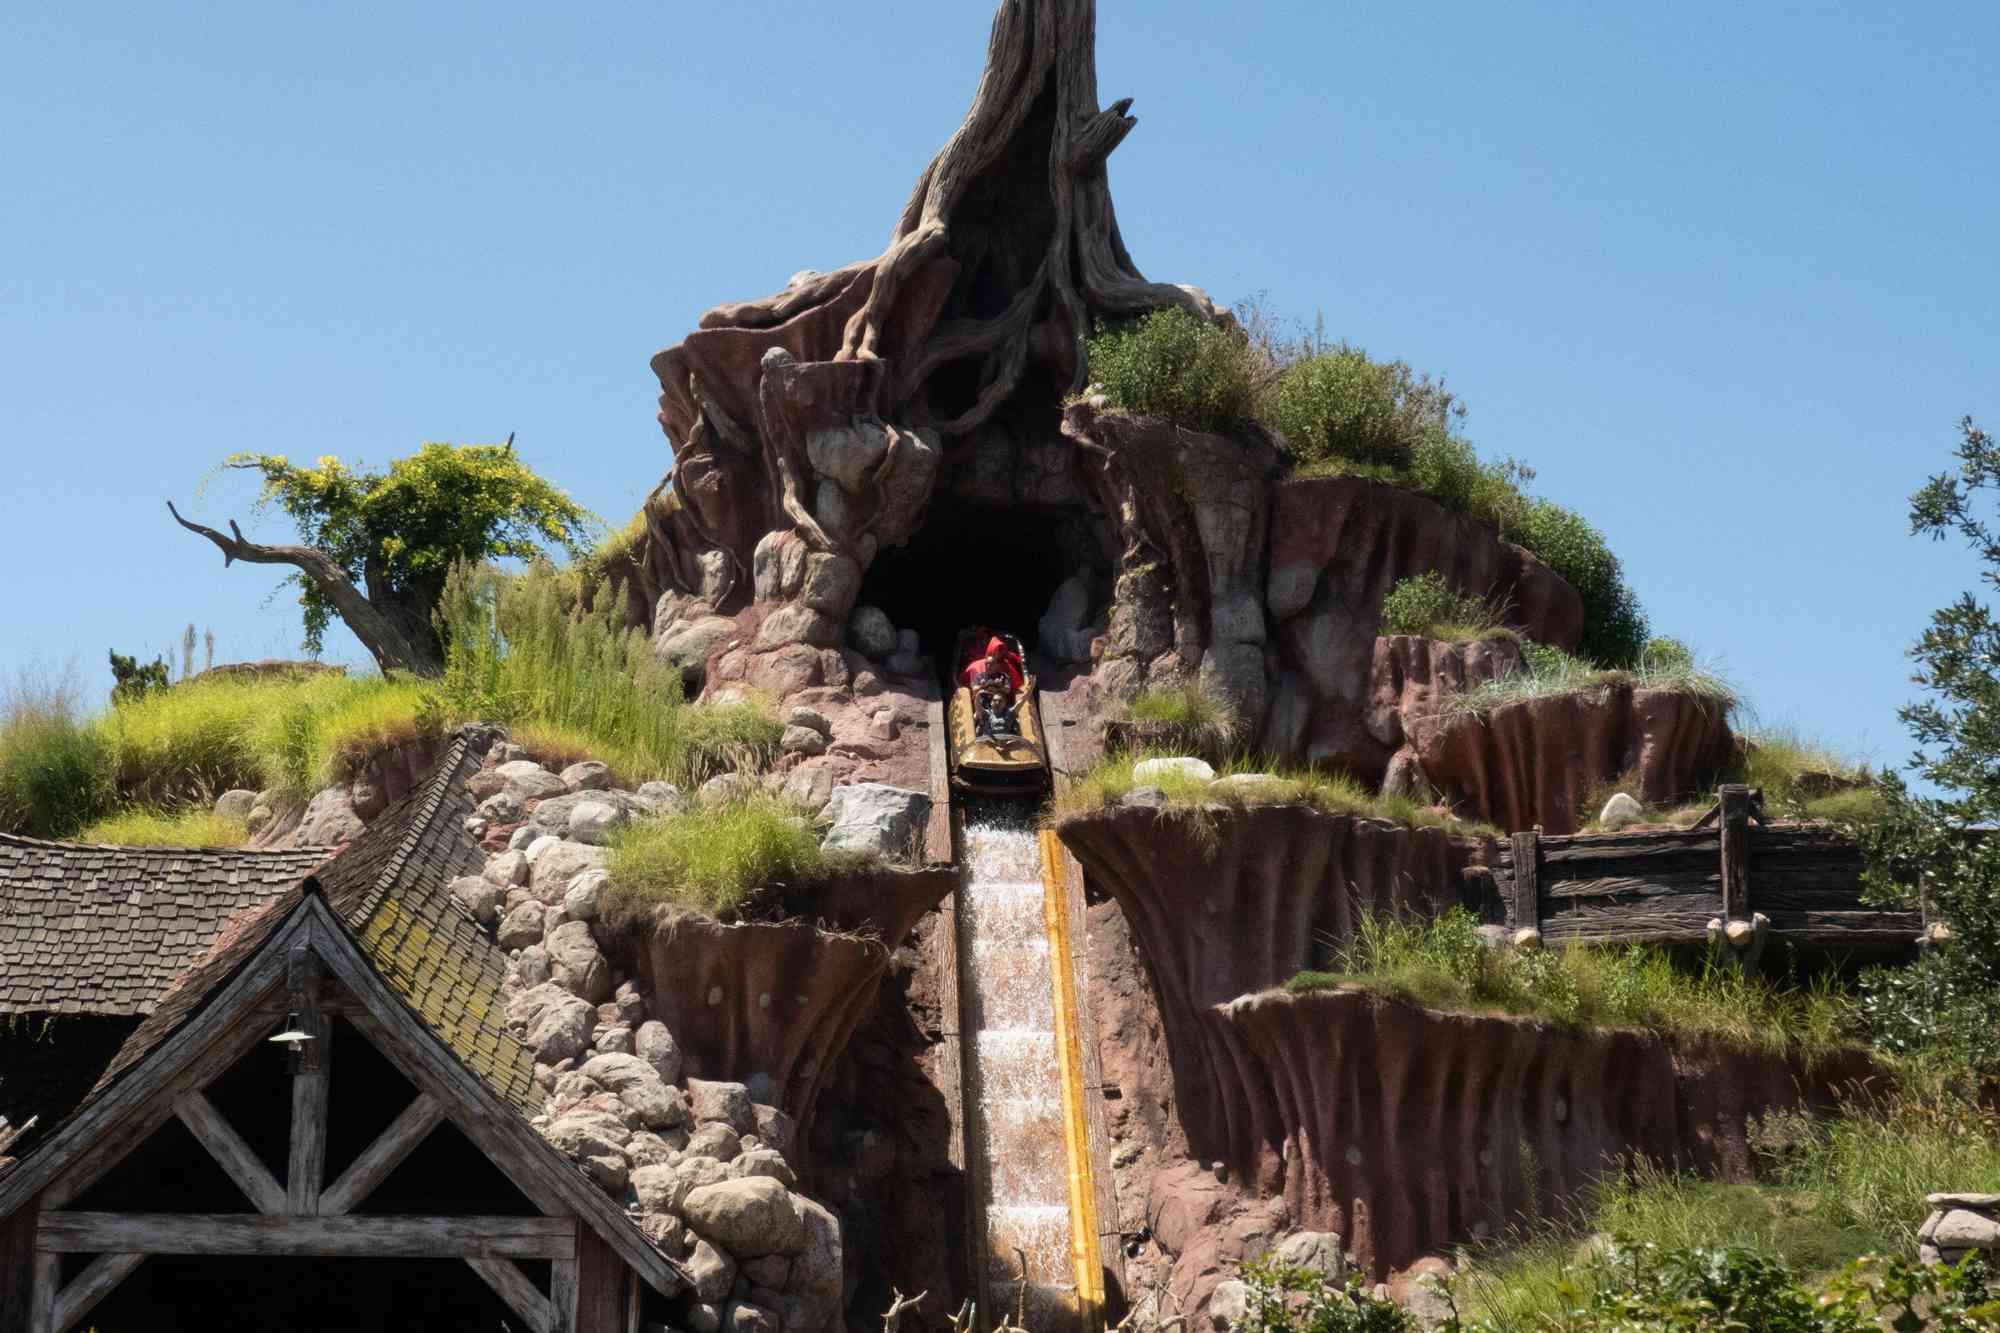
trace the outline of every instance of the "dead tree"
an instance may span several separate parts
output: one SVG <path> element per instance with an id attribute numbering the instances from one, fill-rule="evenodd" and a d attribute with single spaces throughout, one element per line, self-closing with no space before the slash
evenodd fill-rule
<path id="1" fill-rule="evenodd" d="M 430 676 L 442 672 L 442 659 L 426 613 L 415 609 L 415 604 L 434 605 L 436 597 L 395 600 L 378 588 L 369 595 L 357 586 L 351 574 L 325 552 L 311 546 L 270 546 L 248 541 L 232 519 L 229 534 L 184 519 L 170 500 L 168 510 L 179 525 L 208 539 L 222 551 L 226 567 L 239 560 L 249 564 L 290 565 L 313 584 L 372 655 L 383 672 L 404 671 Z"/>
<path id="2" fill-rule="evenodd" d="M 984 71 L 967 117 L 919 178 L 881 256 L 827 273 L 801 273 L 778 295 L 709 310 L 695 333 L 653 358 L 662 389 L 660 420 L 675 450 L 674 472 L 646 507 L 647 534 L 618 575 L 631 581 L 628 601 L 636 612 L 667 591 L 690 594 L 721 610 L 744 602 L 754 546 L 768 531 L 793 528 L 819 551 L 833 547 L 807 516 L 785 439 L 829 416 L 813 394 L 765 384 L 767 357 L 780 350 L 802 370 L 787 373 L 799 384 L 847 379 L 801 373 L 813 363 L 887 363 L 853 385 L 844 410 L 951 439 L 971 436 L 1032 378 L 1050 410 L 1088 380 L 1085 342 L 1097 321 L 1178 305 L 1209 321 L 1227 319 L 1199 289 L 1151 282 L 1140 273 L 1121 238 L 1106 171 L 1107 159 L 1135 126 L 1128 99 L 1100 108 L 1096 69 L 1096 0 L 1000 0 Z M 865 568 L 872 549 L 855 554 Z"/>

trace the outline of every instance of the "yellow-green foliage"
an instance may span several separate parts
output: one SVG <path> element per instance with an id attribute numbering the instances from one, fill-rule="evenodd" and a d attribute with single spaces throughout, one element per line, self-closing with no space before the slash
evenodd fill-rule
<path id="1" fill-rule="evenodd" d="M 1381 633 L 1385 635 L 1412 635 L 1455 642 L 1497 638 L 1516 639 L 1516 633 L 1504 625 L 1501 614 L 1484 599 L 1459 592 L 1436 570 L 1400 580 L 1383 599 Z"/>
<path id="2" fill-rule="evenodd" d="M 1221 704 L 1194 680 L 1176 686 L 1150 688 L 1140 692 L 1129 704 L 1129 717 L 1134 722 L 1168 729 L 1174 739 L 1163 741 L 1157 736 L 1150 738 L 1161 743 L 1187 747 L 1203 752 L 1219 750 L 1229 744 L 1233 731 L 1231 718 Z"/>
<path id="3" fill-rule="evenodd" d="M 714 809 L 706 809 L 640 821 L 620 831 L 611 844 L 608 893 L 603 908 L 612 920 L 643 921 L 664 905 L 726 918 L 752 913 L 839 870 L 860 865 L 862 858 L 824 852 L 817 830 L 791 806 L 776 797 L 757 795 Z"/>
<path id="4" fill-rule="evenodd" d="M 1767 809 L 1777 817 L 1805 817 L 1839 823 L 1868 823 L 1881 815 L 1882 800 L 1869 767 L 1837 752 L 1818 740 L 1805 738 L 1790 729 L 1770 728 L 1754 731 L 1745 737 L 1742 766 L 1734 779 L 1763 790 Z M 1821 775 L 1846 789 L 1829 792 L 1811 789 L 1806 774 Z"/>
<path id="5" fill-rule="evenodd" d="M 1577 944 L 1525 952 L 1493 950 L 1479 937 L 1476 919 L 1460 908 L 1434 920 L 1364 917 L 1352 939 L 1336 947 L 1330 970 L 1303 973 L 1287 984 L 1298 994 L 1355 983 L 1441 1010 L 1491 1010 L 1535 1016 L 1569 1028 L 1630 1027 L 1719 1040 L 1738 1047 L 1817 1057 L 1850 1043 L 1856 1025 L 1855 1004 L 1835 982 L 1826 978 L 1802 987 L 1782 986 L 1722 963 L 1696 968 L 1681 967 L 1662 950 L 1642 946 L 1600 947 Z"/>
<path id="6" fill-rule="evenodd" d="M 73 840 L 80 843 L 133 847 L 208 848 L 243 846 L 249 836 L 245 822 L 227 818 L 207 810 L 193 809 L 172 812 L 132 809 L 109 816 L 82 829 Z"/>
<path id="7" fill-rule="evenodd" d="M 0 695 L 0 830 L 47 838 L 62 837 L 109 809 L 115 798 L 111 773 L 114 755 L 108 739 L 83 717 L 74 688 L 64 684 L 23 678 Z"/>
<path id="8" fill-rule="evenodd" d="M 1213 781 L 1172 774 L 1143 783 L 1133 777 L 1134 766 L 1158 753 L 1112 753 L 1093 769 L 1071 781 L 1053 800 L 1047 817 L 1052 822 L 1094 812 L 1113 804 L 1141 786 L 1156 786 L 1166 794 L 1168 815 L 1200 815 L 1203 806 L 1238 807 L 1261 804 L 1305 804 L 1328 814 L 1381 819 L 1411 827 L 1436 826 L 1471 835 L 1490 831 L 1481 825 L 1461 824 L 1445 814 L 1403 798 L 1376 796 L 1346 775 L 1294 767 L 1249 756 L 1234 756 L 1220 766 Z M 1282 786 L 1255 785 L 1247 790 L 1220 784 L 1227 777 L 1257 773 L 1280 778 Z"/>
<path id="9" fill-rule="evenodd" d="M 1214 325 L 1177 306 L 1156 311 L 1128 324 L 1102 329 L 1087 342 L 1091 378 L 1115 407 L 1137 413 L 1164 417 L 1195 430 L 1220 432 L 1253 416 L 1257 363 L 1250 341 L 1239 331 Z"/>

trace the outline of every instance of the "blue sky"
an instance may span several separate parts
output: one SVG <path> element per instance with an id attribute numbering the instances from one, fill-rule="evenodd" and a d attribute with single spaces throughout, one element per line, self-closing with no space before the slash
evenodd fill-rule
<path id="1" fill-rule="evenodd" d="M 1959 551 L 1906 537 L 1904 496 L 1946 461 L 1961 414 L 2000 424 L 1995 92 L 1978 65 L 2000 47 L 2000 8 L 1989 4 L 1195 4 L 1186 0 L 1100 0 L 1103 96 L 1134 96 L 1140 125 L 1112 162 L 1126 239 L 1149 277 L 1200 284 L 1223 302 L 1265 292 L 1272 307 L 1446 378 L 1472 407 L 1467 430 L 1486 452 L 1531 461 L 1543 492 L 1589 515 L 1621 555 L 1656 624 L 1716 658 L 1769 722 L 1793 725 L 1867 758 L 1901 760 L 1908 642 L 1973 573 Z M 800 267 L 827 268 L 878 253 L 915 176 L 962 116 L 984 56 L 987 3 L 797 5 L 738 0 L 730 4 L 92 5 L 13 13 L 0 54 L 0 394 L 7 420 L 0 540 L 8 591 L 0 673 L 75 662 L 94 689 L 105 650 L 161 652 L 189 621 L 215 628 L 225 659 L 293 652 L 299 621 L 269 570 L 234 568 L 168 522 L 164 499 L 194 500 L 212 463 L 240 448 L 385 461 L 428 439 L 504 439 L 612 521 L 627 517 L 668 465 L 646 362 L 711 304 L 769 293 Z M 195 508 L 209 522 L 248 514 L 248 484 L 226 477 Z M 273 518 L 245 529 L 273 541 L 288 535 Z"/>

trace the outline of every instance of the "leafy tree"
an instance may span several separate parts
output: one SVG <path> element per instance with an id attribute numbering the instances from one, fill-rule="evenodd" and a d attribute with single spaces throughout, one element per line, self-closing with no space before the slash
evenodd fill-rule
<path id="1" fill-rule="evenodd" d="M 184 520 L 169 502 L 175 520 L 221 548 L 226 562 L 293 565 L 303 613 L 306 649 L 317 655 L 335 615 L 351 628 L 384 671 L 406 670 L 432 676 L 442 669 L 444 642 L 433 618 L 453 562 L 536 557 L 552 547 L 581 556 L 595 519 L 562 490 L 539 476 L 514 454 L 511 437 L 502 445 L 425 443 L 418 452 L 374 473 L 328 455 L 307 468 L 280 454 L 241 453 L 228 457 L 222 467 L 258 473 L 263 481 L 255 513 L 275 507 L 294 520 L 305 546 L 265 546 L 247 541 L 232 520 L 230 536 Z"/>
<path id="2" fill-rule="evenodd" d="M 1912 968 L 1872 972 L 1864 984 L 1864 1004 L 1877 1041 L 1891 1050 L 1934 1053 L 1989 1075 L 2000 1074 L 2000 839 L 1974 831 L 2000 818 L 2000 625 L 1975 591 L 1938 610 L 1910 654 L 1918 668 L 1912 679 L 1931 696 L 1899 711 L 1919 747 L 1909 768 L 1945 794 L 1921 796 L 1894 773 L 1884 777 L 1885 813 L 1879 824 L 1859 830 L 1877 893 L 1907 902 L 1921 901 L 1950 928 L 1950 938 L 1936 945 Z M 1980 583 L 2000 589 L 2000 537 L 1983 514 L 2000 488 L 2000 447 L 1968 417 L 1962 421 L 1957 470 L 1932 477 L 1911 499 L 1911 532 L 1942 540 L 1956 534 L 1980 560 Z"/>
<path id="3" fill-rule="evenodd" d="M 111 698 L 115 704 L 134 702 L 150 692 L 165 689 L 169 686 L 169 667 L 164 659 L 157 658 L 149 664 L 141 665 L 135 656 L 120 655 L 113 650 L 109 652 L 109 665 L 115 680 Z"/>

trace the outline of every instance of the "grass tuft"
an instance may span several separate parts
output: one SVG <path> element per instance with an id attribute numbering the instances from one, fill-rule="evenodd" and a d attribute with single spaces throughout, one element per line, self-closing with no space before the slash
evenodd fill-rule
<path id="1" fill-rule="evenodd" d="M 80 843 L 128 847 L 205 848 L 241 847 L 249 840 L 248 826 L 242 821 L 226 818 L 213 812 L 196 809 L 167 812 L 131 808 L 96 821 L 78 832 L 73 840 Z"/>
<path id="2" fill-rule="evenodd" d="M 101 731 L 83 718 L 77 689 L 71 684 L 22 676 L 0 696 L 0 830 L 46 838 L 62 838 L 111 809 L 116 794 L 113 782 L 114 748 Z"/>
<path id="3" fill-rule="evenodd" d="M 1480 936 L 1477 921 L 1461 908 L 1431 920 L 1370 916 L 1362 919 L 1353 938 L 1336 946 L 1330 970 L 1301 973 L 1286 984 L 1289 992 L 1306 993 L 1356 984 L 1431 1008 L 1455 1011 L 1496 1011 L 1535 1017 L 1568 1028 L 1627 1027 L 1720 1041 L 1736 1047 L 1816 1059 L 1853 1044 L 1857 1021 L 1854 1003 L 1832 979 L 1817 979 L 1802 987 L 1785 987 L 1719 962 L 1689 971 L 1662 950 L 1642 946 L 1596 947 L 1578 944 L 1525 952 L 1492 949 Z"/>
<path id="4" fill-rule="evenodd" d="M 1387 635 L 1410 635 L 1453 642 L 1468 642 L 1495 638 L 1518 639 L 1516 632 L 1505 625 L 1502 611 L 1482 598 L 1458 592 L 1437 570 L 1400 580 L 1383 600 L 1380 634 Z"/>
<path id="5" fill-rule="evenodd" d="M 866 865 L 867 858 L 824 851 L 817 830 L 789 804 L 775 797 L 758 795 L 717 809 L 693 811 L 635 823 L 620 832 L 612 841 L 605 911 L 612 920 L 630 923 L 649 919 L 662 907 L 677 908 L 729 919 L 775 907 L 788 895 L 843 871 Z"/>
<path id="6" fill-rule="evenodd" d="M 1485 682 L 1472 690 L 1441 697 L 1440 707 L 1449 712 L 1484 713 L 1501 706 L 1532 699 L 1568 695 L 1620 685 L 1685 693 L 1705 699 L 1726 712 L 1734 711 L 1740 701 L 1733 685 L 1717 672 L 1680 653 L 1664 654 L 1657 658 L 1642 655 L 1637 665 L 1630 668 L 1605 668 L 1547 645 L 1529 644 L 1525 652 L 1523 669 Z"/>

